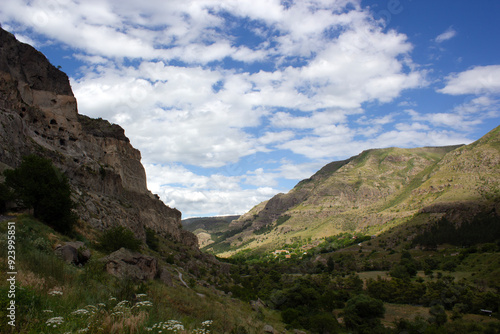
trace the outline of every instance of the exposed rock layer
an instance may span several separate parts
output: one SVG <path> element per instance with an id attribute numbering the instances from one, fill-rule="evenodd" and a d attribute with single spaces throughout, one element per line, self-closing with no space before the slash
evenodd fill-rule
<path id="1" fill-rule="evenodd" d="M 14 36 L 0 28 L 0 162 L 14 168 L 19 165 L 23 156 L 34 153 L 50 158 L 69 178 L 75 194 L 80 218 L 86 221 L 96 228 L 101 229 L 115 225 L 122 225 L 132 229 L 137 236 L 144 239 L 145 235 L 144 227 L 151 228 L 158 233 L 196 249 L 198 239 L 191 233 L 183 230 L 181 226 L 181 214 L 178 210 L 167 207 L 147 189 L 145 170 L 142 165 L 140 152 L 132 147 L 122 128 L 101 119 L 92 119 L 78 114 L 76 100 L 72 92 L 67 75 L 51 65 L 45 56 L 30 46 L 17 41 Z"/>

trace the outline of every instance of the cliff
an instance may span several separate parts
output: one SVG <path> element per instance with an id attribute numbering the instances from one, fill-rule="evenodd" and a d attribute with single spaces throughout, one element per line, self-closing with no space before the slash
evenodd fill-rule
<path id="1" fill-rule="evenodd" d="M 151 228 L 159 234 L 197 249 L 197 238 L 191 233 L 183 230 L 181 224 L 181 213 L 177 210 L 168 207 L 155 196 L 148 191 L 145 171 L 142 165 L 140 152 L 131 145 L 122 128 L 101 119 L 94 119 L 78 114 L 77 103 L 72 91 L 67 75 L 51 65 L 44 55 L 28 45 L 18 42 L 13 35 L 0 28 L 0 163 L 4 164 L 2 168 L 14 168 L 19 165 L 23 156 L 34 153 L 50 158 L 68 177 L 72 186 L 79 217 L 95 228 L 102 230 L 110 226 L 119 225 L 128 227 L 141 239 L 145 239 L 145 227 Z"/>

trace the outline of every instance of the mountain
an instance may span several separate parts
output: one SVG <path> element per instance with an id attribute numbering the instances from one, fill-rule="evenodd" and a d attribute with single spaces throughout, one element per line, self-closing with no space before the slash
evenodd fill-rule
<path id="1" fill-rule="evenodd" d="M 224 232 L 228 231 L 229 224 L 240 217 L 238 214 L 234 216 L 204 217 L 198 218 L 190 218 L 182 220 L 183 227 L 188 231 L 192 232 L 197 236 L 200 247 L 204 247 L 209 245 L 214 242 L 220 238 L 225 238 Z"/>
<path id="2" fill-rule="evenodd" d="M 142 165 L 140 152 L 131 145 L 122 128 L 101 119 L 93 119 L 77 113 L 77 102 L 72 91 L 67 75 L 52 65 L 45 56 L 29 45 L 18 42 L 12 34 L 0 29 L 0 137 L 0 162 L 4 168 L 16 168 L 20 163 L 23 156 L 34 153 L 47 157 L 68 176 L 73 189 L 79 217 L 97 229 L 102 230 L 115 225 L 122 225 L 130 229 L 141 239 L 145 240 L 145 228 L 150 228 L 159 234 L 173 239 L 194 249 L 198 248 L 195 235 L 182 229 L 180 211 L 166 206 L 147 189 L 145 170 Z"/>
<path id="3" fill-rule="evenodd" d="M 469 221 L 480 212 L 500 212 L 500 126 L 470 145 L 439 147 L 427 147 L 410 149 L 392 148 L 368 150 L 346 160 L 329 163 L 309 178 L 301 181 L 287 194 L 279 194 L 257 206 L 231 223 L 229 237 L 205 248 L 222 256 L 229 256 L 243 249 L 273 250 L 297 241 L 312 245 L 316 244 L 323 238 L 345 232 L 356 232 L 368 235 L 377 235 L 390 228 L 405 223 L 419 215 L 426 214 L 428 223 L 444 216 L 459 224 L 464 221 Z"/>

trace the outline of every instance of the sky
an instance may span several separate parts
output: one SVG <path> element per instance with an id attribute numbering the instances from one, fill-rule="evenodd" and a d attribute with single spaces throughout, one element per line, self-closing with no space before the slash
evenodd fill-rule
<path id="1" fill-rule="evenodd" d="M 104 118 L 123 127 L 133 146 L 140 150 L 147 175 L 148 188 L 170 206 L 179 209 L 185 218 L 245 213 L 255 205 L 281 192 L 286 193 L 301 180 L 309 177 L 329 162 L 346 159 L 370 148 L 437 146 L 471 143 L 500 124 L 500 1 L 434 0 L 121 0 L 6 0 L 0 8 L 0 24 L 21 41 L 32 45 L 45 54 L 51 62 L 68 74 L 81 114 Z"/>

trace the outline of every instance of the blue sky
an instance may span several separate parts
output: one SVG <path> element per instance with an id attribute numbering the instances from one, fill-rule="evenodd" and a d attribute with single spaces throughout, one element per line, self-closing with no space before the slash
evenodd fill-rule
<path id="1" fill-rule="evenodd" d="M 0 24 L 20 40 L 32 44 L 69 75 L 80 113 L 109 120 L 122 126 L 133 145 L 141 151 L 148 178 L 148 187 L 167 204 L 180 210 L 184 217 L 241 214 L 279 192 L 287 192 L 300 180 L 309 177 L 327 163 L 349 157 L 371 148 L 433 146 L 470 143 L 500 124 L 500 2 L 495 0 L 477 2 L 454 0 L 394 0 L 382 1 L 320 0 L 153 0 L 145 1 L 123 0 L 37 0 L 27 1 L 9 0 L 0 7 Z"/>

